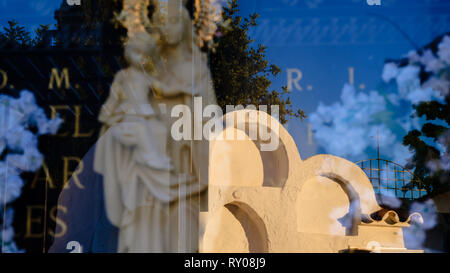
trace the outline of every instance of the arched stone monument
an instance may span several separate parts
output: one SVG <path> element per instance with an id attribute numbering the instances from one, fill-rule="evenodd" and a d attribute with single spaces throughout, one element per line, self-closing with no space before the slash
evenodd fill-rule
<path id="1" fill-rule="evenodd" d="M 245 126 L 239 126 L 239 122 L 224 125 L 225 130 L 210 141 L 208 211 L 201 213 L 202 230 L 200 236 L 200 252 L 321 252 L 371 251 L 380 252 L 422 252 L 418 250 L 409 250 L 404 247 L 403 228 L 407 228 L 413 221 L 423 221 L 421 216 L 415 213 L 404 222 L 400 222 L 398 215 L 393 211 L 384 212 L 377 202 L 373 188 L 367 176 L 357 165 L 342 158 L 330 155 L 317 155 L 306 160 L 301 159 L 296 145 L 289 133 L 274 118 L 263 112 L 257 112 L 258 119 L 251 119 L 247 117 L 256 113 L 252 110 L 244 110 L 227 114 L 223 119 L 237 120 L 232 115 L 245 114 Z M 273 129 L 271 135 L 279 138 L 278 148 L 270 152 L 261 152 L 259 148 L 261 141 L 249 138 L 248 134 L 237 128 L 249 128 L 251 122 Z M 236 134 L 245 134 L 242 140 L 228 140 L 223 136 L 230 131 Z M 378 213 L 383 219 L 374 221 L 371 216 Z"/>

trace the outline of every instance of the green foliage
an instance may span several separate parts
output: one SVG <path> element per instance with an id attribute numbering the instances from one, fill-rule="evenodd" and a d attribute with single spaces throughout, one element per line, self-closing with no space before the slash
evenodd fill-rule
<path id="1" fill-rule="evenodd" d="M 47 45 L 49 36 L 47 35 L 51 25 L 40 25 L 35 31 L 35 36 L 33 37 L 30 32 L 26 31 L 24 27 L 19 25 L 15 20 L 11 20 L 13 21 L 8 21 L 8 27 L 4 27 L 2 32 L 0 30 L 0 47 L 9 49 L 13 48 L 20 49 L 24 49 L 34 47 L 43 47 Z"/>
<path id="2" fill-rule="evenodd" d="M 306 114 L 301 110 L 293 110 L 291 102 L 289 98 L 285 98 L 289 92 L 286 87 L 282 88 L 281 92 L 275 91 L 268 91 L 271 82 L 268 77 L 277 75 L 281 72 L 280 68 L 275 65 L 269 63 L 265 58 L 265 52 L 266 48 L 262 45 L 253 46 L 254 41 L 249 38 L 248 31 L 251 27 L 257 27 L 257 22 L 258 14 L 252 14 L 247 18 L 243 18 L 238 15 L 238 0 L 229 0 L 229 6 L 224 8 L 223 19 L 230 22 L 228 29 L 221 26 L 218 30 L 222 35 L 218 40 L 218 46 L 215 52 L 210 54 L 210 67 L 212 74 L 216 93 L 219 105 L 225 110 L 225 105 L 241 105 L 246 106 L 252 104 L 257 107 L 260 105 L 266 105 L 270 108 L 271 105 L 279 105 L 280 109 L 280 120 L 283 125 L 292 117 L 304 118 Z"/>
<path id="3" fill-rule="evenodd" d="M 32 45 L 32 41 L 30 33 L 26 31 L 24 27 L 18 25 L 18 23 L 14 20 L 10 20 L 12 21 L 8 21 L 8 27 L 3 27 L 3 31 L 0 35 L 0 40 L 2 41 L 2 45 L 7 48 L 24 48 L 28 47 Z"/>
<path id="4" fill-rule="evenodd" d="M 449 125 L 450 123 L 450 116 L 448 102 L 449 98 L 447 96 L 446 103 L 447 104 L 443 104 L 436 101 L 432 101 L 419 104 L 415 109 L 416 109 L 417 113 L 419 117 L 425 116 L 427 120 L 433 120 L 438 119 L 445 120 Z"/>
<path id="5" fill-rule="evenodd" d="M 36 35 L 32 42 L 33 46 L 38 47 L 43 47 L 47 46 L 50 42 L 49 40 L 48 42 L 49 36 L 47 35 L 50 28 L 50 25 L 44 25 L 40 24 L 39 28 L 35 30 Z"/>
<path id="6" fill-rule="evenodd" d="M 442 162 L 448 161 L 448 156 L 450 148 L 449 138 L 450 110 L 449 106 L 450 96 L 446 96 L 445 104 L 436 101 L 424 102 L 414 107 L 419 117 L 425 117 L 427 121 L 434 121 L 438 120 L 445 121 L 447 125 L 438 125 L 430 122 L 426 123 L 422 126 L 421 131 L 415 130 L 411 131 L 404 137 L 403 144 L 409 147 L 414 153 L 411 168 L 415 168 L 413 173 L 422 179 L 428 192 L 437 193 L 442 189 L 446 189 L 450 186 L 449 175 L 449 171 L 441 166 Z M 426 143 L 423 139 L 424 136 L 432 139 L 434 144 L 438 143 L 447 149 L 444 154 L 434 147 Z"/>
<path id="7" fill-rule="evenodd" d="M 68 6 L 63 2 L 60 7 L 55 13 L 55 18 L 57 22 L 57 46 L 72 47 L 100 46 L 103 47 L 121 47 L 123 39 L 126 35 L 126 30 L 114 20 L 116 14 L 121 12 L 123 0 L 82 0 L 80 6 Z"/>

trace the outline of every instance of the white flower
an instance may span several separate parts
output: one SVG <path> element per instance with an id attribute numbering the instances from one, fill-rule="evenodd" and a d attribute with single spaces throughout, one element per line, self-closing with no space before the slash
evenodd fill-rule
<path id="1" fill-rule="evenodd" d="M 63 121 L 61 118 L 57 117 L 56 118 L 49 120 L 46 122 L 42 122 L 39 126 L 39 134 L 43 135 L 46 134 L 56 134 L 59 128 Z"/>
<path id="2" fill-rule="evenodd" d="M 449 94 L 450 86 L 450 81 L 444 78 L 432 77 L 429 80 L 423 84 L 423 87 L 426 88 L 431 88 L 434 90 L 438 91 L 440 94 L 440 96 L 444 97 L 448 95 Z"/>
<path id="3" fill-rule="evenodd" d="M 400 69 L 400 73 L 398 75 L 396 79 L 398 87 L 400 97 L 405 98 L 410 91 L 418 89 L 420 86 L 420 80 L 419 78 L 420 68 L 416 66 L 410 65 Z"/>
<path id="4" fill-rule="evenodd" d="M 432 200 L 432 199 L 423 203 L 415 202 L 411 205 L 410 212 L 411 213 L 417 212 L 421 214 L 423 218 L 424 221 L 421 227 L 426 230 L 431 229 L 437 225 L 438 221 L 436 209 Z"/>
<path id="5" fill-rule="evenodd" d="M 7 226 L 8 226 L 12 225 L 14 217 L 14 210 L 11 208 L 7 208 L 5 214 L 4 224 Z"/>
<path id="6" fill-rule="evenodd" d="M 26 251 L 22 250 L 18 249 L 18 248 L 14 241 L 10 241 L 2 246 L 2 252 L 5 253 L 23 253 Z"/>
<path id="7" fill-rule="evenodd" d="M 15 200 L 20 196 L 22 187 L 23 187 L 23 182 L 19 175 L 10 175 L 6 176 L 5 173 L 1 173 L 3 174 L 0 174 L 0 202 L 5 203 L 9 203 Z"/>
<path id="8" fill-rule="evenodd" d="M 8 101 L 7 107 L 5 104 L 0 104 L 0 135 L 3 135 L 10 130 L 18 127 L 22 127 L 25 126 L 26 120 L 26 116 L 21 112 L 15 108 L 14 108 L 10 106 L 14 105 L 14 101 Z"/>
<path id="9" fill-rule="evenodd" d="M 20 93 L 20 97 L 18 99 L 12 100 L 11 105 L 11 107 L 20 113 L 28 120 L 29 117 L 31 113 L 35 111 L 38 107 L 36 104 L 34 96 L 30 91 L 25 90 Z"/>
<path id="10" fill-rule="evenodd" d="M 43 160 L 43 155 L 38 151 L 36 147 L 29 147 L 31 148 L 26 149 L 24 153 L 22 154 L 8 154 L 6 158 L 9 164 L 10 164 L 22 170 L 27 171 L 33 172 L 37 171 L 41 167 Z"/>
<path id="11" fill-rule="evenodd" d="M 439 96 L 438 99 L 442 99 L 438 93 L 434 91 L 430 88 L 422 89 L 419 88 L 415 90 L 409 93 L 408 92 L 407 99 L 413 104 L 418 104 L 422 102 L 430 101 L 433 97 L 435 97 Z"/>
<path id="12" fill-rule="evenodd" d="M 55 134 L 59 128 L 62 122 L 62 119 L 58 117 L 54 119 L 51 120 L 47 119 L 46 115 L 43 109 L 39 108 L 31 114 L 31 123 L 37 127 L 39 135 L 43 135 L 51 133 L 51 134 Z"/>
<path id="13" fill-rule="evenodd" d="M 362 92 L 358 93 L 352 85 L 347 84 L 342 88 L 341 101 L 328 106 L 320 104 L 316 111 L 309 118 L 317 141 L 328 153 L 340 156 L 349 157 L 353 159 L 360 159 L 364 152 L 370 145 L 369 141 L 371 136 L 376 135 L 376 127 L 373 131 L 374 127 L 370 125 L 371 119 L 373 115 L 386 110 L 386 103 L 383 97 L 373 91 L 368 93 Z M 393 134 L 385 127 L 377 128 L 383 131 L 391 143 Z"/>
<path id="14" fill-rule="evenodd" d="M 381 148 L 385 148 L 390 149 L 392 144 L 395 142 L 395 135 L 383 124 L 378 124 L 376 125 L 370 126 L 368 129 L 368 136 L 372 136 L 367 139 L 367 140 L 370 144 L 372 148 L 377 148 L 378 143 L 379 144 Z"/>
<path id="15" fill-rule="evenodd" d="M 23 152 L 28 148 L 37 146 L 38 141 L 36 135 L 29 131 L 24 129 L 23 127 L 17 127 L 7 132 L 5 135 L 6 142 L 8 147 L 14 151 Z"/>
<path id="16" fill-rule="evenodd" d="M 12 241 L 14 237 L 14 230 L 11 226 L 5 229 L 0 229 L 0 240 L 6 243 Z"/>
<path id="17" fill-rule="evenodd" d="M 426 165 L 433 173 L 439 171 L 443 170 L 444 171 L 449 171 L 450 169 L 450 161 L 449 154 L 445 153 L 443 153 L 440 160 L 432 160 L 427 162 Z"/>
<path id="18" fill-rule="evenodd" d="M 387 97 L 388 101 L 392 104 L 396 106 L 399 106 L 400 101 L 400 97 L 396 94 L 391 94 L 393 93 L 387 95 Z"/>
<path id="19" fill-rule="evenodd" d="M 38 149 L 38 135 L 46 134 L 50 133 L 55 134 L 62 122 L 61 118 L 48 119 L 43 109 L 39 108 L 36 103 L 34 96 L 31 92 L 25 90 L 20 93 L 20 97 L 16 99 L 4 95 L 0 95 L 0 153 L 4 152 L 6 147 L 10 153 L 6 155 L 5 163 L 0 161 L 0 208 L 5 207 L 20 196 L 24 183 L 20 177 L 20 173 L 25 171 L 34 172 L 40 168 L 43 160 L 43 156 Z M 9 208 L 6 212 L 5 219 L 2 219 L 4 228 L 0 232 L 2 243 L 2 252 L 7 253 L 24 252 L 23 250 L 19 250 L 13 240 L 14 235 L 14 231 L 12 227 L 13 215 L 13 210 Z M 37 135 L 34 134 L 29 130 L 31 126 L 36 126 L 38 130 Z"/>
<path id="20" fill-rule="evenodd" d="M 411 109 L 411 112 L 408 114 L 403 116 L 396 119 L 395 122 L 399 124 L 399 125 L 405 132 L 409 132 L 413 127 L 413 125 L 410 117 L 413 112 Z"/>
<path id="21" fill-rule="evenodd" d="M 403 236 L 405 244 L 405 247 L 409 249 L 424 249 L 424 243 L 426 239 L 426 233 L 424 229 L 418 224 L 414 224 L 409 227 L 403 230 Z"/>
<path id="22" fill-rule="evenodd" d="M 383 190 L 383 194 L 379 196 L 381 203 L 390 207 L 391 208 L 398 208 L 402 205 L 402 201 L 398 198 L 397 198 L 395 190 L 389 189 L 391 190 Z M 385 183 L 383 186 L 387 186 Z"/>
<path id="23" fill-rule="evenodd" d="M 421 62 L 425 67 L 425 71 L 435 73 L 435 74 L 439 73 L 440 70 L 444 68 L 444 64 L 443 63 L 440 59 L 436 58 L 433 52 L 429 49 L 425 51 L 420 60 L 421 60 Z"/>
<path id="24" fill-rule="evenodd" d="M 438 53 L 437 53 L 440 59 L 448 65 L 450 65 L 450 36 L 446 35 L 438 46 Z"/>
<path id="25" fill-rule="evenodd" d="M 423 223 L 421 224 L 414 221 L 411 226 L 405 229 L 404 228 L 404 233 L 405 247 L 412 249 L 424 249 L 426 245 L 424 245 L 426 238 L 426 231 L 433 228 L 437 225 L 438 221 L 436 209 L 431 199 L 423 203 L 415 202 L 411 205 L 410 214 L 417 212 L 423 217 Z"/>
<path id="26" fill-rule="evenodd" d="M 0 161 L 0 177 L 1 177 L 5 175 L 12 176 L 16 176 L 20 175 L 20 174 L 19 170 L 15 167 L 8 164 L 4 161 Z"/>
<path id="27" fill-rule="evenodd" d="M 393 144 L 392 151 L 393 157 L 393 161 L 401 165 L 406 165 L 410 159 L 411 159 L 412 155 L 408 148 L 401 143 L 400 142 L 396 142 L 398 143 Z"/>
<path id="28" fill-rule="evenodd" d="M 410 51 L 409 51 L 407 56 L 409 60 L 410 63 L 412 64 L 420 62 L 420 57 L 418 53 L 416 51 L 412 50 Z"/>
<path id="29" fill-rule="evenodd" d="M 427 162 L 427 167 L 431 169 L 432 172 L 436 172 L 441 170 L 448 171 L 450 170 L 450 156 L 447 151 L 450 147 L 450 130 L 448 130 L 439 138 L 437 146 L 438 150 L 442 153 L 440 159 L 438 159 Z"/>
<path id="30" fill-rule="evenodd" d="M 387 83 L 391 81 L 392 79 L 396 78 L 399 72 L 399 70 L 396 64 L 394 63 L 386 63 L 384 66 L 383 72 L 382 73 L 382 77 L 383 81 Z"/>

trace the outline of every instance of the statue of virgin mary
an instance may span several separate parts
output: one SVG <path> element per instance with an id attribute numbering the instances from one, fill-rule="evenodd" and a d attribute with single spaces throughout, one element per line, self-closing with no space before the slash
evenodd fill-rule
<path id="1" fill-rule="evenodd" d="M 208 172 L 208 143 L 204 141 L 185 140 L 177 141 L 170 136 L 170 128 L 179 117 L 174 118 L 169 115 L 173 107 L 182 104 L 192 109 L 194 97 L 202 97 L 203 105 L 216 104 L 216 101 L 206 57 L 197 44 L 192 21 L 181 0 L 168 0 L 164 9 L 158 7 L 155 12 L 151 31 L 145 30 L 128 29 L 129 40 L 125 48 L 125 54 L 130 66 L 116 74 L 109 96 L 101 111 L 99 119 L 103 124 L 102 134 L 97 143 L 94 162 L 94 170 L 103 175 L 105 203 L 108 218 L 119 230 L 119 241 L 118 252 L 198 252 L 200 206 L 206 195 Z M 141 6 L 139 0 L 125 0 L 124 9 Z"/>

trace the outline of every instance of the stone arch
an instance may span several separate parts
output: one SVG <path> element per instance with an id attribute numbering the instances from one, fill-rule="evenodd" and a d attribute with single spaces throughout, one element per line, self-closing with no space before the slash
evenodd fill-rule
<path id="1" fill-rule="evenodd" d="M 361 222 L 361 207 L 360 198 L 358 194 L 351 184 L 347 180 L 343 178 L 338 175 L 331 173 L 325 173 L 320 176 L 325 177 L 337 183 L 343 190 L 348 197 L 349 207 L 348 213 L 343 217 L 347 218 L 344 220 L 346 229 L 346 235 L 358 235 L 358 226 Z"/>
<path id="2" fill-rule="evenodd" d="M 255 110 L 250 110 L 246 109 L 227 113 L 223 118 L 225 129 L 232 127 L 246 134 L 247 136 L 252 138 L 252 140 L 258 149 L 263 165 L 263 182 L 262 186 L 269 187 L 283 187 L 288 179 L 290 172 L 290 167 L 301 161 L 299 153 L 296 145 L 292 138 L 280 123 L 270 115 L 264 112 Z M 272 137 L 276 137 L 279 144 L 275 150 L 267 151 L 262 151 L 263 145 L 267 145 L 268 141 L 261 139 L 259 133 L 257 135 L 255 140 L 250 132 L 250 128 L 256 128 L 256 130 L 264 130 L 270 133 Z M 230 124 L 227 123 L 228 120 L 235 121 Z M 238 118 L 239 115 L 244 115 L 244 118 Z M 260 120 L 267 121 L 265 124 Z"/>
<path id="3" fill-rule="evenodd" d="M 243 227 L 247 237 L 249 244 L 249 249 L 250 253 L 268 253 L 268 236 L 266 228 L 264 222 L 260 216 L 248 205 L 244 203 L 240 202 L 233 202 L 224 206 L 236 217 Z"/>
<path id="4" fill-rule="evenodd" d="M 345 184 L 347 189 L 351 188 L 352 194 L 359 198 L 360 208 L 361 214 L 370 215 L 382 209 L 377 203 L 375 193 L 372 184 L 362 169 L 355 164 L 345 159 L 330 155 L 316 155 L 302 162 L 303 178 L 298 182 L 298 186 L 301 190 L 309 179 L 319 176 L 340 181 Z"/>
<path id="5" fill-rule="evenodd" d="M 244 135 L 245 139 L 238 141 L 222 139 L 224 140 L 213 140 L 210 144 L 210 152 L 209 159 L 210 163 L 209 168 L 209 186 L 225 186 L 248 187 L 259 187 L 263 185 L 264 175 L 263 177 L 264 171 L 263 162 L 259 151 L 254 142 Z M 223 135 L 229 132 L 236 134 L 237 130 L 233 128 L 227 128 L 223 131 Z"/>
<path id="6" fill-rule="evenodd" d="M 202 246 L 205 252 L 226 252 L 249 253 L 267 253 L 269 250 L 268 239 L 268 235 L 265 224 L 261 217 L 247 204 L 240 202 L 233 202 L 225 205 L 216 211 L 210 219 L 206 227 L 203 241 L 208 243 Z"/>
<path id="7" fill-rule="evenodd" d="M 297 230 L 300 232 L 317 234 L 341 236 L 352 235 L 356 235 L 358 222 L 357 221 L 357 211 L 358 203 L 351 199 L 352 194 L 348 195 L 348 190 L 343 183 L 332 178 L 321 176 L 316 176 L 308 180 L 305 184 L 303 189 L 298 193 L 295 205 L 297 218 Z"/>
<path id="8" fill-rule="evenodd" d="M 336 233 L 330 235 L 357 235 L 358 231 L 358 226 L 361 222 L 362 215 L 369 215 L 381 209 L 376 200 L 372 185 L 366 175 L 357 165 L 342 158 L 329 155 L 317 155 L 302 162 L 302 168 L 304 171 L 304 177 L 298 184 L 300 191 L 297 197 L 296 205 L 297 211 L 297 229 L 302 232 L 319 233 L 326 234 L 329 226 L 334 227 L 329 230 Z M 316 215 L 316 219 L 310 219 Z M 312 213 L 313 209 L 317 213 Z"/>

